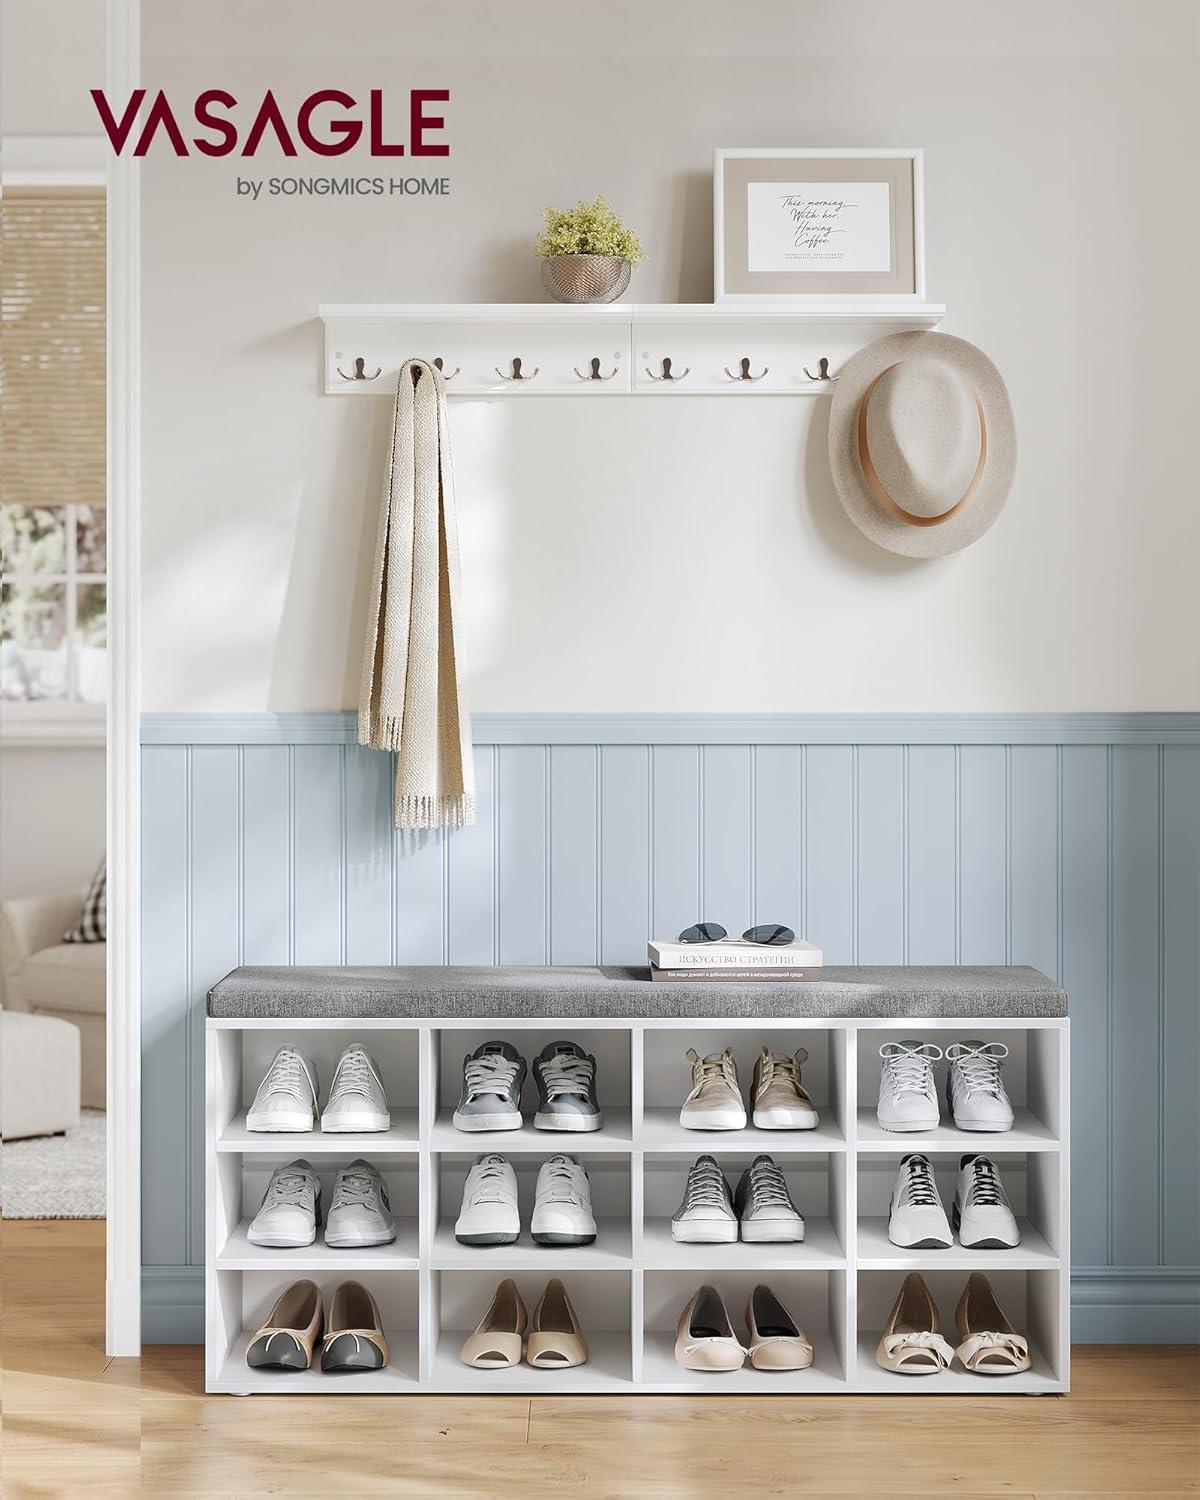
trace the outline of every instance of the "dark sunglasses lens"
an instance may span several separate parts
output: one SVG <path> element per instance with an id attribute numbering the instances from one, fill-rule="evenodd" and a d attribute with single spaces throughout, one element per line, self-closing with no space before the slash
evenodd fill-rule
<path id="1" fill-rule="evenodd" d="M 679 942 L 687 944 L 696 943 L 705 943 L 719 941 L 727 936 L 726 929 L 718 923 L 708 922 L 702 922 L 689 927 L 679 934 Z"/>
<path id="2" fill-rule="evenodd" d="M 790 943 L 795 940 L 795 934 L 790 928 L 777 924 L 763 924 L 751 928 L 743 933 L 743 939 L 751 943 L 763 945 L 778 945 Z"/>

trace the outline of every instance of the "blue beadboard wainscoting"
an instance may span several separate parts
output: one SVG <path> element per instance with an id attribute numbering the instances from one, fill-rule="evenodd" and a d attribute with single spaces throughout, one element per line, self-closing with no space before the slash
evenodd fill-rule
<path id="1" fill-rule="evenodd" d="M 204 999 L 208 985 L 237 964 L 576 964 L 644 962 L 647 934 L 672 934 L 702 916 L 738 932 L 753 921 L 782 920 L 822 946 L 829 963 L 1034 964 L 1069 989 L 1072 1015 L 1073 1297 L 1077 1340 L 1195 1340 L 1200 1322 L 1200 715 L 566 715 L 483 715 L 476 718 L 479 824 L 450 836 L 399 834 L 391 828 L 391 757 L 357 747 L 351 715 L 148 715 L 142 732 L 144 1337 L 147 1342 L 202 1340 Z"/>

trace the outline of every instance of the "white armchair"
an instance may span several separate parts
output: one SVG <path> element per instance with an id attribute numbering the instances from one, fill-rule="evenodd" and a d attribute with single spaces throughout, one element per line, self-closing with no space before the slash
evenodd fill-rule
<path id="1" fill-rule="evenodd" d="M 84 1107 L 105 1108 L 106 1098 L 106 944 L 63 943 L 63 935 L 78 922 L 84 895 L 83 890 L 11 900 L 0 905 L 0 957 L 3 963 L 6 1010 L 53 1017 L 73 1024 L 81 1035 L 81 1102 Z"/>

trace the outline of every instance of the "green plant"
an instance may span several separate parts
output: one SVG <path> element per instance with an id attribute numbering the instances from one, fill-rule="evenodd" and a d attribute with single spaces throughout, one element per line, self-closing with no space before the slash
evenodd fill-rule
<path id="1" fill-rule="evenodd" d="M 574 208 L 563 211 L 550 206 L 544 211 L 542 231 L 536 240 L 536 253 L 541 257 L 586 254 L 617 257 L 626 260 L 635 267 L 647 258 L 637 235 L 623 223 L 608 201 L 601 194 L 591 203 L 581 200 Z"/>

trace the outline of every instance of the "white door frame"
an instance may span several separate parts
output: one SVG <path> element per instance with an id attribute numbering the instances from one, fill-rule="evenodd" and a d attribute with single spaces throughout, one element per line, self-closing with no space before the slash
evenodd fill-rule
<path id="1" fill-rule="evenodd" d="M 140 542 L 141 538 L 140 203 L 139 167 L 135 159 L 109 154 L 108 199 L 108 620 L 109 698 L 107 730 L 107 857 L 108 861 L 107 1002 L 107 1207 L 106 1348 L 111 1356 L 138 1356 L 141 1351 L 141 1194 L 140 817 Z M 124 99 L 140 79 L 140 0 L 107 0 L 107 89 L 110 100 Z"/>

